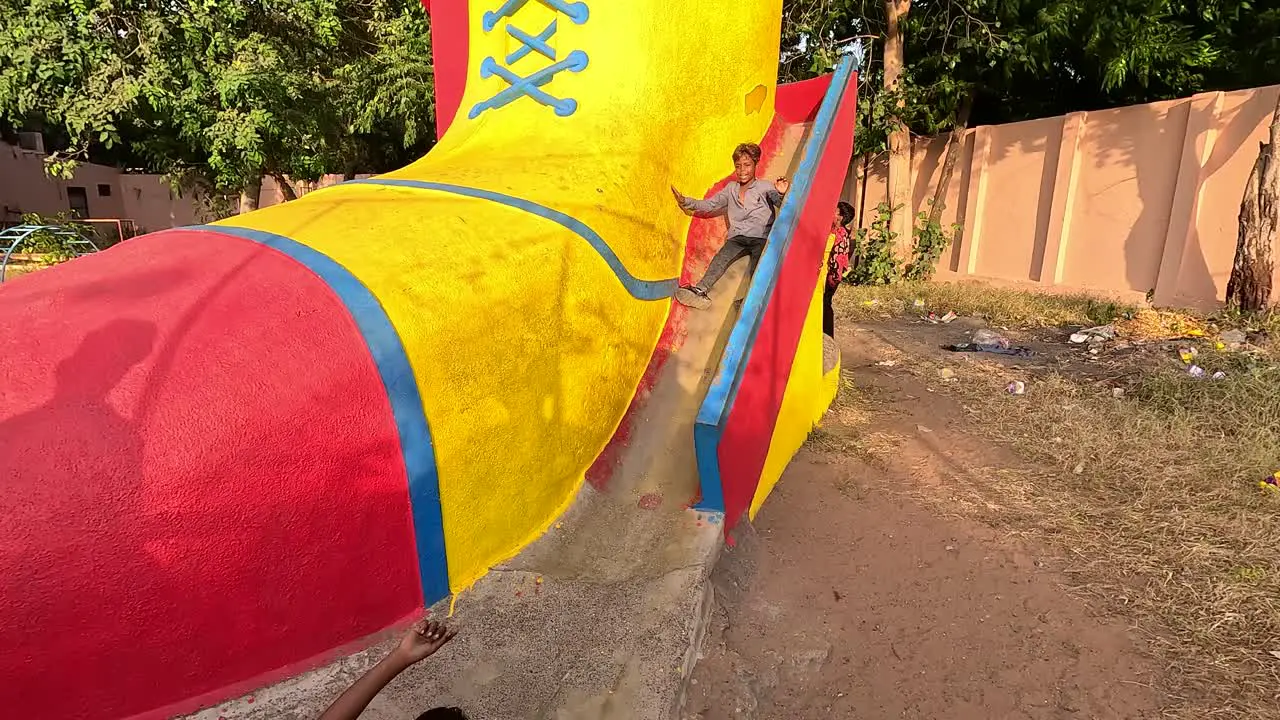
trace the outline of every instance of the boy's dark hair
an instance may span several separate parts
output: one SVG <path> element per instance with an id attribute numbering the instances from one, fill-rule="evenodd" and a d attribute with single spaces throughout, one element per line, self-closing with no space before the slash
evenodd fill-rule
<path id="1" fill-rule="evenodd" d="M 837 205 L 837 209 L 840 215 L 842 225 L 848 226 L 853 220 L 855 216 L 854 208 L 848 202 L 840 201 Z"/>
<path id="2" fill-rule="evenodd" d="M 762 155 L 761 149 L 759 145 L 754 143 L 740 143 L 733 152 L 732 158 L 735 162 L 742 157 L 749 157 L 753 162 L 758 164 Z"/>
<path id="3" fill-rule="evenodd" d="M 455 707 L 439 707 L 428 710 L 420 715 L 416 720 L 468 720 L 468 716 L 460 709 Z"/>

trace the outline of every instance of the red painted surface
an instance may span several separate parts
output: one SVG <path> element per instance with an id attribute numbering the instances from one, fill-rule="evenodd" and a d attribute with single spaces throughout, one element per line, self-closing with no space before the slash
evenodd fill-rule
<path id="1" fill-rule="evenodd" d="M 856 76 L 838 111 L 790 247 L 780 269 L 778 279 L 750 353 L 739 389 L 729 412 L 718 452 L 725 502 L 726 534 L 751 505 L 766 459 L 803 326 L 823 267 L 825 250 L 835 208 L 844 184 L 852 152 L 856 101 Z"/>
<path id="2" fill-rule="evenodd" d="M 200 695 L 278 677 L 288 667 L 382 630 L 422 607 L 404 468 L 389 403 L 363 340 L 339 299 L 310 271 L 276 251 L 240 239 L 195 232 L 171 231 L 135 239 L 52 270 L 18 278 L 0 288 L 0 378 L 0 612 L 0 705 L 12 716 L 53 720 L 157 715 Z"/>
<path id="3" fill-rule="evenodd" d="M 636 415 L 646 402 L 667 361 L 683 344 L 687 336 L 687 317 L 690 309 L 672 300 L 666 323 L 635 393 L 613 437 L 588 469 L 584 478 L 596 488 L 604 489 L 630 443 L 631 431 Z M 684 258 L 679 281 L 682 285 L 692 283 L 704 273 L 712 258 L 726 240 L 727 224 L 723 217 L 703 218 L 694 217 L 687 232 Z M 762 154 L 761 165 L 765 165 L 778 154 L 787 124 L 780 119 L 782 112 L 779 108 L 760 143 Z M 785 92 L 790 85 L 778 87 L 778 105 L 785 103 L 794 111 L 794 95 Z M 708 198 L 725 187 L 733 176 L 728 175 L 708 189 L 704 197 Z M 696 503 L 699 498 L 692 498 L 689 503 Z M 729 157 L 725 165 L 732 165 Z"/>
<path id="4" fill-rule="evenodd" d="M 799 82 L 786 84 L 778 87 L 775 109 L 776 115 L 786 122 L 792 124 L 797 124 L 812 121 L 816 116 L 831 81 L 832 76 L 830 74 Z"/>
<path id="5" fill-rule="evenodd" d="M 436 118 L 437 138 L 443 137 L 460 107 L 466 83 L 468 68 L 468 0 L 421 0 L 430 16 L 436 104 Z"/>

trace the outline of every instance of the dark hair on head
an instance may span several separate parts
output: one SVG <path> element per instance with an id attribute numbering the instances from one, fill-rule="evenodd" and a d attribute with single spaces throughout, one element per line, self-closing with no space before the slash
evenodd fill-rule
<path id="1" fill-rule="evenodd" d="M 455 707 L 439 707 L 428 710 L 420 715 L 416 720 L 468 720 L 468 716 L 460 709 Z"/>
<path id="2" fill-rule="evenodd" d="M 840 215 L 842 225 L 847 225 L 851 223 L 855 216 L 855 212 L 853 206 L 847 202 L 841 200 L 837 205 L 837 209 Z"/>
<path id="3" fill-rule="evenodd" d="M 742 157 L 749 157 L 753 163 L 758 164 L 762 155 L 761 149 L 759 145 L 754 143 L 740 143 L 733 152 L 732 158 L 735 162 Z"/>

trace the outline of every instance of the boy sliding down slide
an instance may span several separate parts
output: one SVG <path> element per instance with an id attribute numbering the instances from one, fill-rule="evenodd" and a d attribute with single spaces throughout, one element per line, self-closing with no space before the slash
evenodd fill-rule
<path id="1" fill-rule="evenodd" d="M 671 190 L 681 208 L 687 213 L 707 216 L 727 215 L 728 225 L 727 240 L 711 261 L 703 277 L 696 284 L 679 287 L 675 296 L 680 303 L 698 309 L 707 309 L 711 303 L 708 293 L 732 263 L 745 256 L 750 256 L 749 273 L 753 273 L 761 255 L 778 208 L 790 185 L 789 179 L 779 178 L 773 182 L 755 177 L 761 154 L 759 144 L 744 143 L 737 146 L 732 155 L 735 167 L 734 180 L 708 200 L 698 200 L 685 196 L 673 186 Z"/>

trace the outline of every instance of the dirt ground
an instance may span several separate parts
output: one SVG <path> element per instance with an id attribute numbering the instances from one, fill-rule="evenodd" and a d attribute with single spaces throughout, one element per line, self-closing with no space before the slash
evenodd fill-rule
<path id="1" fill-rule="evenodd" d="M 848 718 L 1047 719 L 1159 717 L 1167 699 L 1164 679 L 1142 636 L 1123 620 L 1066 593 L 1065 561 L 1053 547 L 946 513 L 919 501 L 919 494 L 969 473 L 997 471 L 1018 461 L 1003 450 L 967 434 L 965 410 L 923 378 L 883 362 L 894 340 L 886 328 L 849 326 L 839 331 L 844 376 L 877 407 L 871 425 L 893 444 L 889 452 L 867 453 L 815 439 L 795 460 L 752 526 L 739 530 L 736 547 L 727 548 L 713 577 L 718 604 L 686 704 L 687 718 Z"/>

